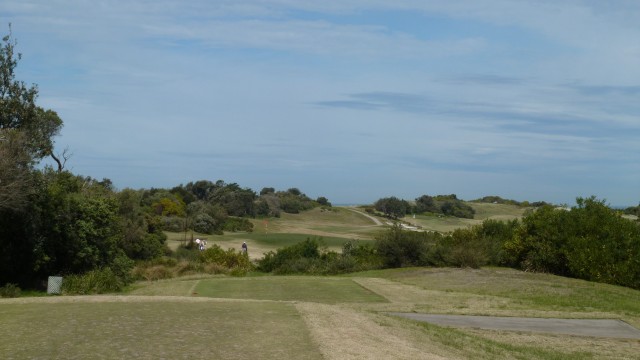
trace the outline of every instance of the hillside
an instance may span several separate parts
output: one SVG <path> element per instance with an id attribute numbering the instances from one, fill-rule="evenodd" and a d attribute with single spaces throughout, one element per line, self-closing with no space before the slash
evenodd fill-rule
<path id="1" fill-rule="evenodd" d="M 205 238 L 211 243 L 215 243 L 224 248 L 240 248 L 242 242 L 247 242 L 251 250 L 249 253 L 252 258 L 260 258 L 266 252 L 301 241 L 309 237 L 322 238 L 329 249 L 339 251 L 344 243 L 349 240 L 370 241 L 383 227 L 373 221 L 371 215 L 358 208 L 350 207 L 334 207 L 329 210 L 317 208 L 296 214 L 282 213 L 279 218 L 259 219 L 251 219 L 255 230 L 251 233 L 226 233 L 222 235 L 211 235 L 192 233 L 195 238 Z M 526 209 L 513 205 L 469 202 L 468 204 L 476 211 L 474 219 L 468 219 L 442 216 L 408 215 L 401 220 L 414 225 L 424 230 L 443 232 L 448 232 L 456 229 L 479 224 L 485 219 L 510 220 L 522 217 Z M 169 248 L 176 249 L 185 238 L 185 234 L 166 232 L 168 236 Z M 375 216 L 383 225 L 390 224 L 389 220 L 379 216 Z M 191 238 L 192 232 L 187 232 L 187 239 Z"/>

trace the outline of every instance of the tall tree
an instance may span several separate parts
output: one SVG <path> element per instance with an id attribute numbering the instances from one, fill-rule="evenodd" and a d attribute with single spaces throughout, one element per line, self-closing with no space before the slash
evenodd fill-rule
<path id="1" fill-rule="evenodd" d="M 58 135 L 62 125 L 62 121 L 58 116 L 56 112 L 38 107 L 35 103 L 38 95 L 38 89 L 36 85 L 27 86 L 24 82 L 15 79 L 15 69 L 22 55 L 15 52 L 16 42 L 10 33 L 4 36 L 0 48 L 0 131 L 4 133 L 12 129 L 25 133 L 25 141 L 22 147 L 31 157 L 34 162 L 53 154 L 53 138 Z"/>
<path id="2" fill-rule="evenodd" d="M 36 105 L 38 90 L 36 85 L 28 86 L 15 78 L 15 69 L 21 57 L 15 50 L 16 42 L 13 38 L 9 26 L 9 34 L 3 37 L 0 43 L 0 285 L 7 281 L 15 281 L 23 284 L 33 280 L 35 249 L 34 244 L 43 239 L 40 234 L 35 234 L 33 229 L 38 226 L 34 214 L 38 211 L 35 199 L 42 191 L 42 178 L 33 167 L 43 158 L 53 154 L 54 138 L 59 132 L 62 126 L 62 121 L 54 111 L 42 109 Z"/>
<path id="3" fill-rule="evenodd" d="M 16 42 L 10 33 L 3 37 L 0 47 L 0 209 L 18 209 L 22 208 L 31 189 L 31 180 L 30 171 L 35 163 L 47 156 L 55 156 L 53 149 L 54 143 L 53 139 L 59 132 L 62 126 L 62 121 L 54 111 L 42 109 L 35 104 L 38 94 L 38 89 L 36 85 L 26 86 L 24 82 L 15 79 L 15 70 L 21 55 L 15 51 Z"/>

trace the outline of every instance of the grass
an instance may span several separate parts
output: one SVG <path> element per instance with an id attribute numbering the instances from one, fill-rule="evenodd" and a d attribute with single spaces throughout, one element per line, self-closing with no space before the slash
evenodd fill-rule
<path id="1" fill-rule="evenodd" d="M 594 357 L 589 352 L 581 351 L 559 351 L 542 347 L 515 344 L 487 339 L 463 330 L 441 327 L 425 323 L 419 324 L 424 330 L 425 335 L 434 341 L 438 342 L 459 353 L 466 358 L 475 359 L 486 359 L 490 360 L 503 358 L 516 359 L 524 359 L 528 360 L 533 359 L 568 360 L 574 359 L 579 360 L 591 359 Z"/>
<path id="2" fill-rule="evenodd" d="M 275 248 L 280 248 L 290 246 L 303 241 L 309 238 L 319 240 L 320 244 L 332 248 L 342 248 L 343 244 L 349 241 L 351 239 L 339 237 L 330 237 L 314 236 L 306 234 L 284 233 L 273 234 L 255 233 L 243 233 L 241 234 L 230 234 L 225 236 L 225 240 L 220 241 L 224 241 L 227 239 L 235 239 L 246 240 L 258 244 Z"/>
<path id="3" fill-rule="evenodd" d="M 201 280 L 194 290 L 200 296 L 223 298 L 251 299 L 266 300 L 315 302 L 332 304 L 339 303 L 351 303 L 386 302 L 384 298 L 362 287 L 348 278 L 314 277 L 298 276 L 273 277 L 236 278 Z"/>
<path id="4" fill-rule="evenodd" d="M 506 220 L 521 219 L 527 209 L 514 205 L 483 203 L 468 203 L 476 212 L 473 219 L 469 219 L 432 215 L 415 215 L 415 219 L 412 215 L 408 215 L 402 219 L 407 222 L 421 227 L 426 230 L 442 232 L 449 232 L 459 228 L 465 228 L 471 226 L 481 224 L 485 219 Z"/>
<path id="5" fill-rule="evenodd" d="M 344 243 L 350 240 L 372 240 L 375 233 L 379 231 L 380 227 L 376 226 L 367 218 L 345 208 L 335 207 L 331 210 L 325 210 L 317 208 L 297 214 L 282 213 L 280 218 L 258 219 L 249 219 L 254 225 L 254 231 L 250 233 L 226 233 L 222 235 L 211 235 L 192 232 L 164 232 L 167 236 L 167 244 L 170 249 L 175 250 L 187 239 L 207 239 L 209 244 L 216 243 L 224 249 L 231 248 L 239 249 L 243 241 L 248 243 L 250 256 L 254 259 L 262 257 L 264 253 L 310 238 L 322 238 L 329 250 L 340 251 Z"/>
<path id="6" fill-rule="evenodd" d="M 386 273 L 389 279 L 427 289 L 448 292 L 457 292 L 498 297 L 510 299 L 522 307 L 536 309 L 570 311 L 589 311 L 618 312 L 640 318 L 640 302 L 638 302 L 639 291 L 617 286 L 561 277 L 549 274 L 527 273 L 511 269 L 501 268 L 488 268 L 477 270 L 465 270 L 449 268 L 431 269 L 426 268 Z"/>
<path id="7" fill-rule="evenodd" d="M 160 358 L 203 359 L 225 358 L 230 359 L 321 359 L 320 355 L 310 338 L 299 313 L 291 304 L 267 302 L 196 302 L 171 302 L 89 303 L 24 304 L 4 304 L 0 309 L 0 356 L 4 359 L 74 359 L 98 358 L 103 359 L 156 359 Z"/>
<path id="8" fill-rule="evenodd" d="M 379 358 L 536 359 L 639 359 L 640 341 L 476 329 L 454 329 L 388 316 L 386 312 L 423 312 L 427 313 L 568 318 L 619 318 L 640 329 L 640 291 L 544 274 L 527 273 L 503 268 L 466 269 L 440 268 L 406 268 L 365 272 L 334 277 L 302 276 L 251 276 L 243 278 L 199 275 L 176 279 L 137 283 L 128 290 L 128 296 L 56 297 L 0 299 L 0 358 L 142 358 L 223 358 L 246 359 L 294 358 L 317 359 Z M 193 234 L 225 248 L 239 248 L 242 241 L 248 242 L 250 257 L 261 257 L 262 253 L 311 238 L 322 237 L 329 248 L 338 250 L 347 239 L 370 240 L 379 227 L 363 216 L 345 209 L 327 212 L 318 209 L 300 214 L 284 214 L 280 219 L 254 220 L 255 232 L 217 236 Z M 441 232 L 478 223 L 487 218 L 506 219 L 521 216 L 523 209 L 507 205 L 472 204 L 476 210 L 476 220 L 417 216 L 416 221 Z M 185 233 L 168 233 L 170 246 L 178 247 Z"/>
<path id="9" fill-rule="evenodd" d="M 300 276 L 268 276 L 237 278 L 221 276 L 192 276 L 188 278 L 139 283 L 132 287 L 128 296 L 63 297 L 25 298 L 0 300 L 0 358 L 7 358 L 259 358 L 317 358 L 334 359 L 367 357 L 376 358 L 544 359 L 635 359 L 640 351 L 640 341 L 474 329 L 452 329 L 384 315 L 387 311 L 488 315 L 581 318 L 621 318 L 633 325 L 640 327 L 639 291 L 543 274 L 524 273 L 509 269 L 491 268 L 478 270 L 454 269 L 408 268 L 365 272 L 336 277 Z"/>

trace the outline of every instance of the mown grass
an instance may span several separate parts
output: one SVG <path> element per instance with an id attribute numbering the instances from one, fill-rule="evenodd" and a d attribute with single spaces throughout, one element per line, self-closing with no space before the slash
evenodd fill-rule
<path id="1" fill-rule="evenodd" d="M 417 214 L 414 219 L 413 214 L 409 214 L 403 218 L 404 221 L 421 227 L 426 230 L 442 232 L 449 232 L 459 228 L 464 228 L 475 225 L 480 225 L 485 219 L 506 220 L 520 219 L 524 214 L 527 209 L 513 205 L 482 203 L 468 203 L 476 212 L 473 219 L 458 218 L 454 217 L 440 216 L 436 214 L 425 215 Z"/>
<path id="2" fill-rule="evenodd" d="M 487 295 L 511 299 L 523 307 L 550 310 L 573 311 L 595 311 L 618 312 L 640 317 L 640 291 L 617 286 L 561 277 L 549 274 L 528 273 L 506 268 L 487 268 L 475 270 L 467 269 L 441 268 L 425 268 L 419 269 L 379 273 L 387 278 L 404 283 L 414 285 L 431 290 L 466 293 L 477 295 Z"/>
<path id="3" fill-rule="evenodd" d="M 408 268 L 374 271 L 337 277 L 299 276 L 266 276 L 239 278 L 200 275 L 181 279 L 137 283 L 129 294 L 152 296 L 146 297 L 103 297 L 82 301 L 60 297 L 33 299 L 32 303 L 18 303 L 19 299 L 0 301 L 0 358 L 142 358 L 233 358 L 237 359 L 304 358 L 321 358 L 313 331 L 332 332 L 331 321 L 326 328 L 312 330 L 300 310 L 296 311 L 295 303 L 311 303 L 337 309 L 354 321 L 366 316 L 374 332 L 398 346 L 398 357 L 403 358 L 402 348 L 423 349 L 447 358 L 473 359 L 634 359 L 640 351 L 640 342 L 627 340 L 473 329 L 452 329 L 384 315 L 387 311 L 432 311 L 438 313 L 496 314 L 509 316 L 574 317 L 604 317 L 623 318 L 632 324 L 640 319 L 639 291 L 543 274 L 524 273 L 509 269 L 491 268 L 477 270 L 461 269 Z M 366 341 L 368 328 L 360 329 L 349 336 Z M 375 348 L 362 356 L 376 357 Z M 339 359 L 339 353 L 328 356 L 324 358 Z"/>
<path id="4" fill-rule="evenodd" d="M 199 296 L 225 298 L 270 300 L 287 301 L 303 301 L 333 304 L 338 303 L 357 303 L 386 302 L 384 298 L 362 287 L 348 278 L 315 277 L 299 276 L 282 276 L 274 277 L 267 277 L 233 278 L 201 280 L 194 289 Z"/>
<path id="5" fill-rule="evenodd" d="M 0 308 L 0 357 L 6 359 L 201 359 L 321 359 L 320 354 L 312 343 L 299 314 L 291 304 L 266 302 L 203 302 L 193 303 L 177 301 L 173 302 L 85 303 L 25 304 L 3 304 Z"/>

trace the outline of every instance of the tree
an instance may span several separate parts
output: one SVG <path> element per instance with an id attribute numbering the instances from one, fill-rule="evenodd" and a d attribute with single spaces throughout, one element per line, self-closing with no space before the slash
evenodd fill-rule
<path id="1" fill-rule="evenodd" d="M 415 199 L 416 201 L 416 207 L 415 212 L 418 213 L 431 212 L 435 213 L 439 212 L 439 210 L 434 201 L 434 197 L 427 195 L 423 195 Z"/>
<path id="2" fill-rule="evenodd" d="M 375 209 L 382 212 L 387 216 L 398 219 L 404 217 L 410 208 L 409 202 L 399 199 L 395 197 L 380 198 L 374 205 Z"/>
<path id="3" fill-rule="evenodd" d="M 37 232 L 39 220 L 36 214 L 40 210 L 35 199 L 44 192 L 43 178 L 34 167 L 44 157 L 53 154 L 53 139 L 59 132 L 62 122 L 55 112 L 38 107 L 35 102 L 39 93 L 36 84 L 29 87 L 15 78 L 15 70 L 21 55 L 15 52 L 16 42 L 13 38 L 9 26 L 9 35 L 3 37 L 0 46 L 0 284 L 9 281 L 25 284 L 32 284 L 34 280 L 34 267 L 37 257 L 35 245 L 44 240 L 43 235 Z M 53 218 L 57 218 L 55 214 L 50 214 Z"/>
<path id="4" fill-rule="evenodd" d="M 0 210 L 20 210 L 27 204 L 27 195 L 31 192 L 32 186 L 31 166 L 30 165 L 31 160 L 27 153 L 23 151 L 24 145 L 24 134 L 13 129 L 0 130 Z"/>
<path id="5" fill-rule="evenodd" d="M 0 130 L 15 129 L 25 134 L 23 148 L 35 162 L 53 153 L 53 139 L 59 132 L 62 126 L 62 121 L 54 111 L 41 108 L 35 104 L 38 94 L 38 89 L 35 84 L 28 88 L 24 82 L 15 79 L 15 69 L 18 62 L 21 58 L 21 54 L 15 52 L 16 43 L 10 32 L 8 36 L 3 37 L 0 49 Z"/>

